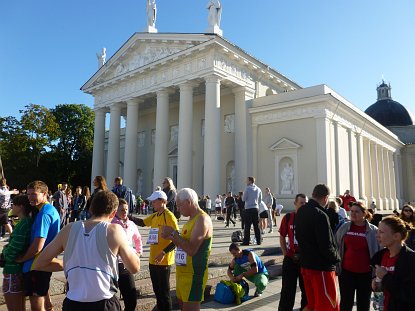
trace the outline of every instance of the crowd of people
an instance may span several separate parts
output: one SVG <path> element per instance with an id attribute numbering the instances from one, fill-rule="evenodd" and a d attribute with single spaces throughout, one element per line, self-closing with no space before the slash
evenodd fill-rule
<path id="1" fill-rule="evenodd" d="M 256 286 L 255 296 L 261 296 L 268 283 L 268 271 L 258 255 L 250 248 L 240 248 L 254 243 L 261 246 L 266 229 L 270 234 L 277 223 L 276 218 L 283 208 L 267 186 L 264 192 L 255 184 L 255 177 L 248 177 L 246 189 L 234 196 L 231 192 L 212 199 L 207 195 L 200 199 L 193 189 L 185 188 L 177 191 L 171 178 L 167 177 L 145 201 L 139 196 L 135 197 L 129 188 L 124 185 L 121 177 L 115 178 L 113 189 L 109 189 L 104 176 L 96 176 L 93 181 L 94 189 L 91 195 L 89 187 L 76 187 L 73 193 L 66 182 L 60 183 L 54 195 L 43 181 L 29 182 L 25 193 L 9 189 L 5 179 L 1 179 L 0 200 L 0 223 L 10 235 L 8 244 L 3 248 L 0 261 L 4 269 L 3 293 L 9 310 L 24 310 L 27 296 L 32 310 L 54 310 L 48 293 L 52 272 L 64 271 L 68 287 L 62 310 L 136 310 L 138 293 L 133 275 L 141 268 L 140 258 L 143 253 L 143 242 L 138 227 L 150 227 L 146 243 L 150 246 L 149 259 L 149 270 L 158 310 L 172 310 L 170 291 L 170 277 L 172 266 L 176 264 L 176 293 L 181 310 L 200 310 L 208 276 L 208 262 L 213 240 L 212 209 L 216 219 L 224 221 L 225 227 L 236 226 L 238 210 L 243 231 L 243 239 L 240 244 L 233 243 L 228 247 L 232 257 L 227 273 L 230 281 L 237 283 L 245 279 Z M 282 271 L 282 287 L 278 310 L 293 310 L 298 281 L 301 292 L 301 310 L 351 310 L 356 303 L 357 310 L 369 310 L 373 291 L 378 310 L 415 310 L 415 306 L 411 294 L 415 285 L 415 229 L 414 207 L 406 203 L 399 214 L 382 218 L 376 212 L 372 203 L 369 208 L 354 198 L 348 191 L 330 202 L 330 189 L 321 183 L 314 188 L 310 199 L 303 193 L 296 194 L 293 204 L 295 209 L 283 217 L 279 229 L 279 241 L 284 257 Z M 181 215 L 189 218 L 180 231 L 178 224 Z M 124 301 L 124 309 L 115 295 L 119 289 Z M 19 220 L 11 223 L 8 218 L 9 210 Z M 252 226 L 255 238 L 250 238 Z M 132 212 L 146 216 L 132 216 Z"/>

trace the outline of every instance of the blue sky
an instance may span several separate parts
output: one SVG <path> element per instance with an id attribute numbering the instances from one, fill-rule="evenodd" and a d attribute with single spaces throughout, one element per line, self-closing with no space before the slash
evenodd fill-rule
<path id="1" fill-rule="evenodd" d="M 415 114 L 415 97 L 413 93 L 415 82 L 415 0 L 312 0 L 222 0 L 223 8 L 221 28 L 224 32 L 224 37 L 304 87 L 325 83 L 362 110 L 376 101 L 376 86 L 383 78 L 392 85 L 392 97 Z M 93 97 L 78 90 L 97 70 L 96 54 L 104 45 L 107 49 L 107 59 L 135 32 L 143 31 L 146 25 L 146 0 L 20 0 L 0 2 L 0 116 L 19 115 L 18 111 L 31 102 L 49 107 L 65 103 L 82 103 L 92 107 Z M 156 26 L 160 32 L 203 33 L 207 27 L 207 0 L 156 0 L 158 9 Z"/>

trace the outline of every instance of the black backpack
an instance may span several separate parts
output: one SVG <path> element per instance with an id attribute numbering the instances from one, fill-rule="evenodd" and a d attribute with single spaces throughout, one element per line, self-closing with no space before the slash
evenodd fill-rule
<path id="1" fill-rule="evenodd" d="M 239 231 L 234 231 L 231 236 L 231 241 L 234 242 L 243 242 L 243 235 L 242 231 L 238 230 Z"/>

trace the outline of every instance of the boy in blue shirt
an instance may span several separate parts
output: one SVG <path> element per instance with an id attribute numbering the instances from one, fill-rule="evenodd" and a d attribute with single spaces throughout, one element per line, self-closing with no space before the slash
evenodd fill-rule
<path id="1" fill-rule="evenodd" d="M 32 181 L 27 187 L 27 193 L 30 204 L 39 210 L 32 226 L 31 233 L 30 245 L 24 256 L 15 261 L 23 262 L 23 276 L 25 288 L 25 295 L 30 297 L 31 310 L 52 310 L 53 307 L 48 293 L 51 273 L 33 270 L 33 263 L 44 248 L 53 240 L 60 230 L 60 217 L 55 207 L 48 203 L 48 187 L 43 181 Z"/>

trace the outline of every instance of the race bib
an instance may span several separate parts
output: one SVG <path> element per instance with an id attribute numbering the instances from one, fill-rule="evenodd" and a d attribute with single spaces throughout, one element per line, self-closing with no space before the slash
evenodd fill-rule
<path id="1" fill-rule="evenodd" d="M 157 228 L 151 228 L 149 232 L 147 243 L 151 245 L 158 244 L 158 235 L 159 229 Z"/>
<path id="2" fill-rule="evenodd" d="M 187 262 L 186 263 L 187 258 L 187 254 L 183 249 L 179 248 L 177 248 L 175 256 L 175 261 L 176 265 L 181 266 L 186 266 Z"/>

